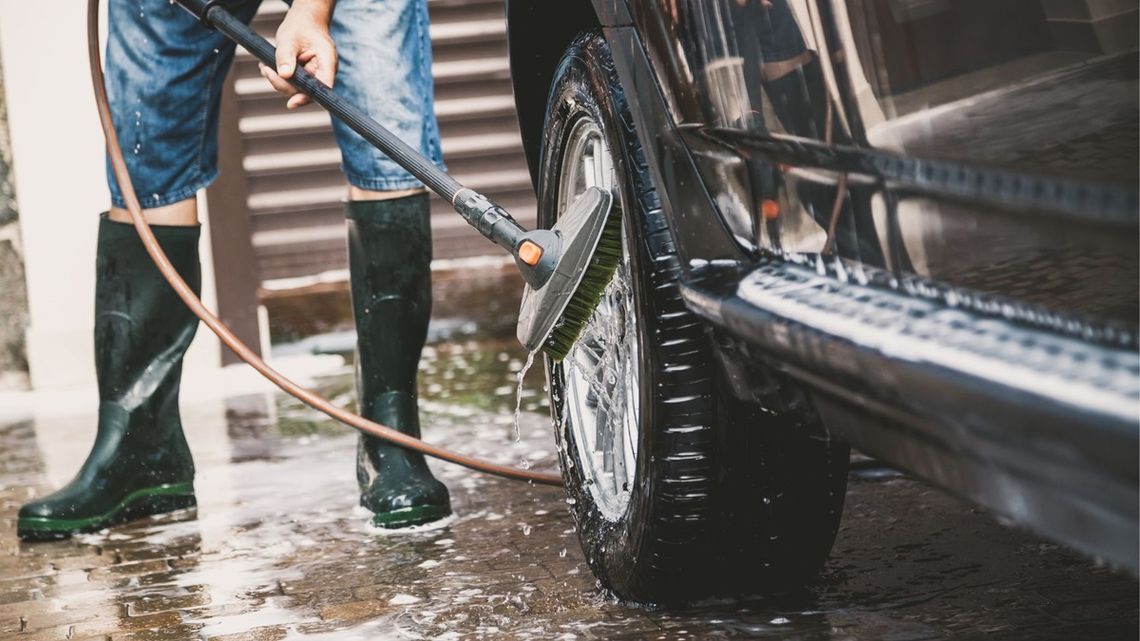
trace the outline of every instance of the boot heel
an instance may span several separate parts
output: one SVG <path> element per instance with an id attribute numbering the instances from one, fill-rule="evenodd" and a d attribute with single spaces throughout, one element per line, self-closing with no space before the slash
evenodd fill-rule
<path id="1" fill-rule="evenodd" d="M 191 483 L 161 486 L 152 489 L 145 495 L 134 500 L 121 511 L 115 519 L 116 523 L 121 523 L 141 518 L 196 508 L 197 503 Z"/>
<path id="2" fill-rule="evenodd" d="M 131 520 L 139 518 L 193 509 L 197 506 L 196 497 L 192 495 L 169 495 L 165 496 L 152 496 L 136 503 L 124 512 L 125 520 Z"/>

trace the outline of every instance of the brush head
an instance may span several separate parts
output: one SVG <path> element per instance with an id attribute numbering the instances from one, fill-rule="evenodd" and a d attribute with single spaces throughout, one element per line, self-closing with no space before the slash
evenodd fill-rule
<path id="1" fill-rule="evenodd" d="M 560 361 L 567 355 L 599 303 L 621 259 L 621 216 L 614 209 L 613 196 L 607 191 L 593 186 L 576 199 L 550 230 L 561 237 L 560 254 L 549 279 L 538 288 L 528 284 L 524 290 L 516 335 L 525 348 L 532 352 L 540 348 L 555 361 Z"/>

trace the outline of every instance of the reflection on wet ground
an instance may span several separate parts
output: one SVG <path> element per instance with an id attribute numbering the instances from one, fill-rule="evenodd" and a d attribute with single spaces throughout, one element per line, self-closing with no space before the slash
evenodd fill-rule
<path id="1" fill-rule="evenodd" d="M 451 521 L 417 532 L 389 533 L 372 529 L 356 501 L 353 434 L 292 400 L 266 393 L 183 407 L 198 470 L 198 516 L 150 520 L 69 541 L 31 545 L 15 541 L 14 520 L 19 504 L 65 480 L 84 455 L 95 414 L 0 425 L 0 638 L 26 639 L 471 639 L 689 639 L 758 637 L 788 639 L 941 639 L 945 638 L 1136 639 L 1138 582 L 1012 528 L 940 492 L 866 461 L 854 472 L 840 538 L 820 582 L 799 593 L 744 603 L 723 603 L 681 612 L 618 602 L 599 592 L 582 557 L 561 490 L 511 483 L 439 464 L 433 467 L 451 489 L 457 514 Z M 482 330 L 496 323 L 444 322 L 422 365 L 426 439 L 501 462 L 529 461 L 535 468 L 552 469 L 556 463 L 538 375 L 531 380 L 518 442 L 513 429 L 514 375 L 523 359 L 507 332 Z M 319 380 L 319 388 L 344 406 L 353 404 L 351 369 L 347 366 Z"/>

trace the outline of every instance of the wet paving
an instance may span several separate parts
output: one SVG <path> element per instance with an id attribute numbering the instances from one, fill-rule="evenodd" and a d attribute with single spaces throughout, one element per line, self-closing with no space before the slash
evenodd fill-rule
<path id="1" fill-rule="evenodd" d="M 561 490 L 492 479 L 447 465 L 432 465 L 451 490 L 456 517 L 420 531 L 392 533 L 371 528 L 356 496 L 353 434 L 279 393 L 260 393 L 183 403 L 184 420 L 197 464 L 198 514 L 152 519 L 64 542 L 21 544 L 14 535 L 18 505 L 64 482 L 85 456 L 95 421 L 93 410 L 0 423 L 0 637 L 25 640 L 84 639 L 735 639 L 1137 639 L 1138 581 L 1036 538 L 917 481 L 870 464 L 852 476 L 843 525 L 831 558 L 817 583 L 791 595 L 675 611 L 617 601 L 599 590 L 582 557 Z M 523 358 L 499 315 L 477 321 L 450 315 L 444 305 L 421 367 L 425 439 L 501 462 L 554 470 L 556 462 L 539 376 L 531 377 L 524 395 L 518 435 L 514 427 L 515 377 Z M 351 367 L 346 364 L 317 378 L 319 389 L 346 407 L 353 404 Z M 337 352 L 348 343 L 333 321 L 330 334 L 291 349 Z"/>

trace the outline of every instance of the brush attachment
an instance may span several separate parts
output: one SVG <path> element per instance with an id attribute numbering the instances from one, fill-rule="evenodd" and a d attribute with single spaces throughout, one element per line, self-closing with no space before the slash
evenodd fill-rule
<path id="1" fill-rule="evenodd" d="M 599 304 L 622 258 L 621 215 L 620 207 L 613 207 L 610 213 L 593 258 L 587 267 L 578 286 L 574 291 L 562 315 L 541 348 L 556 362 L 563 360 L 576 342 Z"/>
<path id="2" fill-rule="evenodd" d="M 561 249 L 551 277 L 540 288 L 528 284 L 524 291 L 517 331 L 518 339 L 528 351 L 542 350 L 557 363 L 566 357 L 597 307 L 622 258 L 621 219 L 620 208 L 614 206 L 613 197 L 608 191 L 598 188 L 590 188 L 576 199 L 550 230 L 561 238 Z"/>

